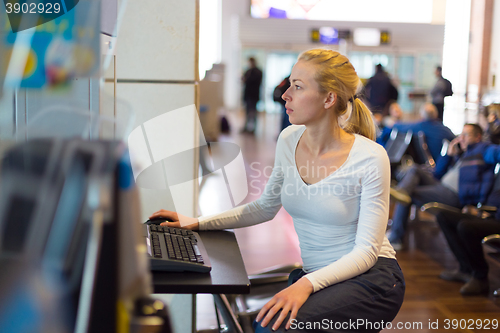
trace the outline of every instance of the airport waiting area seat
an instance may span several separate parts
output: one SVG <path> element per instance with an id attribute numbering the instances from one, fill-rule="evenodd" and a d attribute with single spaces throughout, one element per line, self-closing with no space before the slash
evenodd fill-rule
<path id="1" fill-rule="evenodd" d="M 436 164 L 431 154 L 428 146 L 426 141 L 425 134 L 421 131 L 416 132 L 418 133 L 414 133 L 412 139 L 410 147 L 410 152 L 416 164 L 422 164 L 427 166 L 431 168 L 434 168 Z"/>
<path id="2" fill-rule="evenodd" d="M 385 146 L 391 165 L 396 165 L 400 163 L 409 146 L 412 139 L 413 133 L 411 130 L 407 132 L 400 132 L 397 128 L 393 128 L 390 135 L 389 139 Z"/>
<path id="3" fill-rule="evenodd" d="M 221 332 L 228 333 L 253 333 L 254 331 L 252 324 L 262 307 L 277 293 L 288 286 L 289 282 L 289 276 L 292 271 L 303 268 L 300 263 L 295 263 L 288 265 L 278 265 L 261 271 L 249 276 L 251 287 L 250 293 L 242 295 L 214 295 L 214 300 L 218 327 L 214 329 L 209 329 L 198 331 L 201 333 L 217 333 Z M 220 319 L 219 313 L 224 323 L 223 325 Z"/>
<path id="4" fill-rule="evenodd" d="M 482 242 L 483 246 L 483 250 L 488 257 L 492 259 L 491 262 L 497 265 L 497 267 L 500 267 L 500 234 L 494 234 L 488 236 L 484 238 Z M 496 288 L 493 293 L 494 296 L 499 297 L 500 295 L 500 288 Z"/>
<path id="5" fill-rule="evenodd" d="M 500 234 L 494 234 L 485 237 L 482 241 L 483 250 L 486 257 L 490 258 L 489 263 L 494 265 L 500 268 Z M 462 210 L 451 206 L 436 202 L 431 202 L 421 206 L 421 211 L 436 215 L 440 213 L 452 214 L 456 219 L 457 223 L 462 218 L 466 217 L 467 213 L 463 213 Z M 478 204 L 477 207 L 479 213 L 477 217 L 484 218 L 483 211 L 492 214 L 497 211 L 497 207 Z M 500 287 L 495 289 L 493 293 L 494 296 L 500 296 Z"/>

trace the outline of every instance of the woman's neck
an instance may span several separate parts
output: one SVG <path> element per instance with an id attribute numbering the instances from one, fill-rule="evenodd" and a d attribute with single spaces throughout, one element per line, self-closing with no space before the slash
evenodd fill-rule
<path id="1" fill-rule="evenodd" d="M 352 140 L 352 135 L 344 131 L 339 125 L 337 121 L 329 121 L 331 122 L 326 122 L 316 125 L 306 126 L 306 130 L 304 133 L 304 143 L 312 155 L 319 156 L 337 149 L 339 149 Z"/>

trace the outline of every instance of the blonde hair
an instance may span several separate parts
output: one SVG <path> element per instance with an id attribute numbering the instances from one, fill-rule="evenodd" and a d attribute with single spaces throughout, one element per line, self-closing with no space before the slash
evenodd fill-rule
<path id="1" fill-rule="evenodd" d="M 315 79 L 319 85 L 321 90 L 325 92 L 332 91 L 337 94 L 337 99 L 334 110 L 339 118 L 344 116 L 350 111 L 348 118 L 341 126 L 346 132 L 360 134 L 372 140 L 376 140 L 376 129 L 372 117 L 372 113 L 364 103 L 357 97 L 356 93 L 361 90 L 362 84 L 353 66 L 345 56 L 335 51 L 323 49 L 315 49 L 306 51 L 299 55 L 298 61 L 306 61 L 316 65 Z"/>

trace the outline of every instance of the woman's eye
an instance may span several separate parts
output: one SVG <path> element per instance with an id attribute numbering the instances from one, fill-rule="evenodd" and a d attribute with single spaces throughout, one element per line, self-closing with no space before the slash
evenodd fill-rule
<path id="1" fill-rule="evenodd" d="M 301 89 L 301 87 L 297 85 L 295 85 L 296 89 Z"/>

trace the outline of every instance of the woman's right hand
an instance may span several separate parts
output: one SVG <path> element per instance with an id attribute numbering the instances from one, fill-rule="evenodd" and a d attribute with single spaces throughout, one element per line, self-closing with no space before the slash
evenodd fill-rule
<path id="1" fill-rule="evenodd" d="M 164 226 L 182 228 L 192 230 L 199 230 L 199 223 L 197 218 L 188 217 L 178 213 L 162 209 L 150 215 L 149 219 L 158 218 L 167 218 L 173 222 L 164 222 L 159 225 Z"/>

